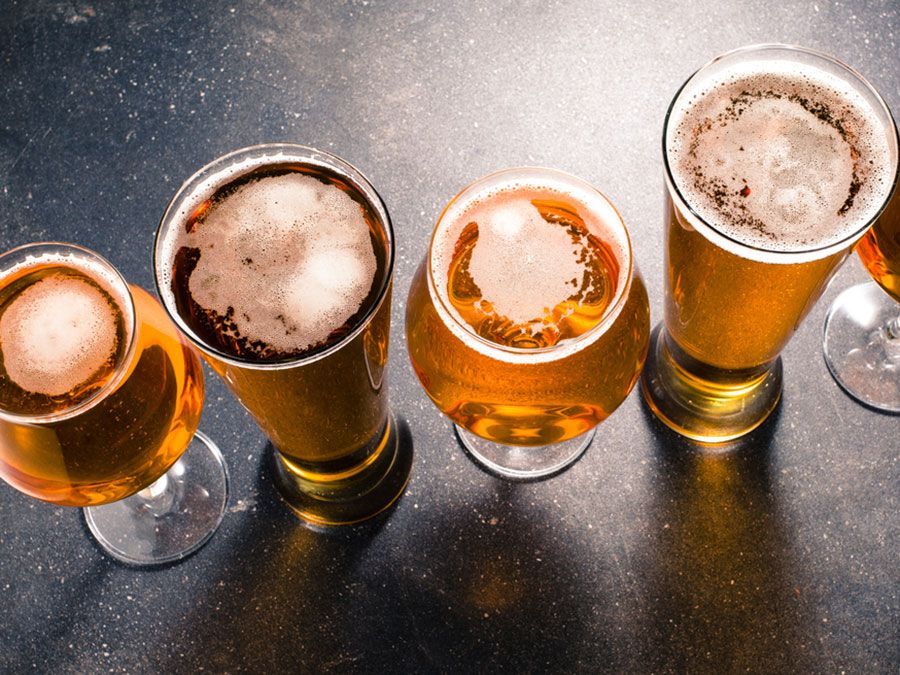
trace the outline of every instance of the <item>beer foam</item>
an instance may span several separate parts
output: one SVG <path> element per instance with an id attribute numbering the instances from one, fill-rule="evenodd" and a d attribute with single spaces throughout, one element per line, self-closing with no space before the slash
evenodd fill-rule
<path id="1" fill-rule="evenodd" d="M 101 290 L 82 278 L 55 273 L 43 278 L 26 288 L 12 300 L 0 319 L 0 348 L 6 373 L 12 381 L 25 391 L 52 396 L 63 395 L 88 382 L 115 355 L 117 344 L 117 309 Z"/>
<path id="2" fill-rule="evenodd" d="M 190 232 L 180 231 L 174 246 L 198 249 L 201 255 L 189 279 L 189 292 L 198 306 L 232 320 L 238 334 L 251 341 L 261 341 L 279 352 L 303 351 L 324 341 L 360 310 L 372 287 L 378 266 L 367 222 L 360 205 L 341 189 L 298 171 L 252 179 L 212 205 Z"/>
<path id="3" fill-rule="evenodd" d="M 431 269 L 435 287 L 445 307 L 467 331 L 472 329 L 449 300 L 450 268 L 464 230 L 473 224 L 477 225 L 477 239 L 468 262 L 468 272 L 493 315 L 505 317 L 515 324 L 530 324 L 538 331 L 553 309 L 577 294 L 584 280 L 588 279 L 586 242 L 558 223 L 549 221 L 535 203 L 552 202 L 576 213 L 589 232 L 612 249 L 620 263 L 612 306 L 627 287 L 629 246 L 626 233 L 617 212 L 603 196 L 565 174 L 550 171 L 523 169 L 523 174 L 496 181 L 482 189 L 476 184 L 465 191 L 449 206 L 438 224 L 431 247 Z M 536 170 L 540 175 L 529 176 Z"/>
<path id="4" fill-rule="evenodd" d="M 886 128 L 860 93 L 836 76 L 809 65 L 776 61 L 763 61 L 739 65 L 690 84 L 675 103 L 667 129 L 666 148 L 674 181 L 687 203 L 701 218 L 725 235 L 748 246 L 775 251 L 804 251 L 829 246 L 854 234 L 877 214 L 892 188 L 894 173 L 889 137 L 893 130 Z"/>
<path id="5" fill-rule="evenodd" d="M 478 224 L 479 238 L 471 257 L 469 271 L 485 298 L 489 298 L 496 312 L 520 324 L 532 320 L 568 298 L 573 292 L 572 279 L 580 281 L 585 269 L 578 261 L 579 248 L 565 230 L 546 221 L 529 199 L 510 195 L 508 200 L 498 197 L 478 206 L 466 214 L 465 219 Z"/>

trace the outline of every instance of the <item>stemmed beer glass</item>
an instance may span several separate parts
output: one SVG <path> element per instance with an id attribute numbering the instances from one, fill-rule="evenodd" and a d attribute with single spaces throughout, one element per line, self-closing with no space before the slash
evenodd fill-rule
<path id="1" fill-rule="evenodd" d="M 551 169 L 515 168 L 490 174 L 462 190 L 446 207 L 435 228 L 428 253 L 414 276 L 407 303 L 406 332 L 410 359 L 421 384 L 436 406 L 455 423 L 456 434 L 472 458 L 484 469 L 505 479 L 524 480 L 546 478 L 568 468 L 583 454 L 594 434 L 594 428 L 619 406 L 636 383 L 648 346 L 649 314 L 647 294 L 634 262 L 628 233 L 617 211 L 600 192 L 576 177 Z"/>
<path id="2" fill-rule="evenodd" d="M 900 413 L 900 198 L 900 192 L 895 185 L 892 199 L 878 220 L 860 242 L 856 250 L 865 267 L 876 283 L 861 284 L 843 291 L 833 303 L 826 319 L 823 344 L 825 359 L 831 373 L 844 390 L 861 402 L 884 412 Z"/>
<path id="3" fill-rule="evenodd" d="M 142 289 L 128 285 L 111 264 L 92 251 L 71 244 L 35 242 L 0 255 L 0 477 L 23 493 L 58 505 L 83 507 L 87 524 L 101 547 L 116 559 L 135 565 L 157 564 L 180 559 L 205 543 L 221 521 L 227 498 L 227 473 L 219 449 L 197 430 L 203 402 L 203 378 L 198 357 L 178 333 L 157 301 Z"/>

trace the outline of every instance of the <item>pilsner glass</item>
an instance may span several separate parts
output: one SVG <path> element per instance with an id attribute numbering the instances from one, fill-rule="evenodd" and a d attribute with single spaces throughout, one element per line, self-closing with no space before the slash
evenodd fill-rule
<path id="1" fill-rule="evenodd" d="M 621 404 L 635 384 L 648 349 L 649 311 L 646 289 L 633 261 L 628 231 L 614 207 L 600 192 L 574 176 L 548 169 L 514 168 L 491 174 L 466 187 L 447 205 L 435 228 L 427 254 L 412 282 L 407 304 L 406 327 L 409 356 L 421 384 L 436 406 L 455 423 L 456 434 L 472 458 L 484 469 L 503 478 L 525 480 L 547 477 L 565 470 L 581 456 L 593 437 L 595 427 Z"/>
<path id="2" fill-rule="evenodd" d="M 210 440 L 196 431 L 203 403 L 203 379 L 198 356 L 180 336 L 157 301 L 140 288 L 129 285 L 107 261 L 87 249 L 63 243 L 37 243 L 19 247 L 0 256 L 0 477 L 13 487 L 33 497 L 63 506 L 83 506 L 88 526 L 102 547 L 115 558 L 133 564 L 157 564 L 182 558 L 206 542 L 221 521 L 227 498 L 227 477 L 222 456 Z"/>
<path id="3" fill-rule="evenodd" d="M 385 371 L 388 348 L 394 245 L 389 215 L 377 192 L 359 171 L 339 158 L 322 151 L 294 144 L 269 144 L 240 149 L 213 161 L 185 182 L 167 208 L 157 233 L 154 264 L 158 289 L 168 313 L 270 438 L 274 447 L 275 480 L 282 496 L 296 514 L 315 526 L 357 523 L 386 510 L 403 492 L 411 470 L 411 448 L 399 442 L 396 423 L 389 411 Z"/>
<path id="4" fill-rule="evenodd" d="M 779 354 L 823 292 L 830 278 L 884 207 L 897 170 L 897 139 L 890 113 L 876 91 L 856 72 L 825 54 L 787 45 L 762 45 L 735 50 L 710 62 L 689 78 L 673 99 L 664 124 L 663 145 L 666 186 L 666 290 L 664 323 L 655 329 L 641 385 L 646 402 L 658 417 L 677 432 L 701 442 L 714 443 L 738 438 L 762 423 L 778 403 L 782 389 L 782 366 Z"/>
<path id="5" fill-rule="evenodd" d="M 900 304 L 900 245 L 900 192 L 895 184 L 893 197 L 884 212 L 859 243 L 856 250 L 865 267 L 876 282 L 857 285 L 842 292 L 831 306 L 825 323 L 824 346 L 825 359 L 831 373 L 844 390 L 863 403 L 885 412 L 900 413 Z"/>

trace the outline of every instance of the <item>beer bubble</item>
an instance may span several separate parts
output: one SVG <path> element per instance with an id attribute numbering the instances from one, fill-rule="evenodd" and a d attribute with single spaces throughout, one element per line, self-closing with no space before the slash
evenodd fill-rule
<path id="1" fill-rule="evenodd" d="M 0 347 L 7 376 L 22 389 L 28 392 L 53 396 L 61 396 L 88 382 L 115 354 L 117 346 L 117 318 L 119 310 L 100 289 L 82 278 L 56 273 L 47 276 L 29 286 L 13 299 L 0 318 Z"/>

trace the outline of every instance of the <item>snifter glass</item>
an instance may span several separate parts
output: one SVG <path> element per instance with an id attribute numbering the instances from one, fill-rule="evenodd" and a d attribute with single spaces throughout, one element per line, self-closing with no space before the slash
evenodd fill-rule
<path id="1" fill-rule="evenodd" d="M 466 187 L 447 205 L 435 228 L 430 247 L 413 280 L 407 301 L 406 330 L 408 351 L 415 373 L 434 404 L 454 422 L 457 436 L 470 457 L 485 471 L 509 480 L 545 479 L 566 470 L 582 456 L 593 438 L 596 425 L 613 413 L 635 385 L 646 355 L 649 329 L 649 309 L 646 289 L 634 263 L 629 236 L 619 214 L 605 196 L 580 178 L 552 169 L 525 167 L 495 172 Z M 492 292 L 483 292 L 475 271 L 469 280 L 459 272 L 474 256 L 481 239 L 472 225 L 514 236 L 498 262 L 493 249 L 487 254 L 496 266 Z M 527 190 L 514 197 L 525 210 L 514 207 L 487 226 L 466 209 L 473 205 L 492 204 L 492 195 Z M 587 303 L 588 269 L 610 275 L 606 304 Z M 560 269 L 566 269 L 566 292 L 584 298 L 539 296 L 536 288 L 550 288 Z M 486 312 L 477 329 L 461 314 L 458 290 L 463 294 L 467 312 Z M 517 297 L 528 298 L 522 311 L 509 312 Z M 551 234 L 568 242 L 560 248 L 548 248 Z M 573 336 L 558 340 L 566 321 Z M 512 317 L 530 316 L 533 309 L 541 314 L 521 323 Z M 577 255 L 576 273 L 566 266 L 572 255 Z M 549 268 L 540 257 L 542 253 L 554 258 Z M 607 261 L 590 269 L 584 260 Z M 530 217 L 536 229 L 523 225 Z"/>
<path id="2" fill-rule="evenodd" d="M 227 472 L 219 449 L 197 429 L 203 402 L 203 378 L 199 360 L 193 349 L 182 339 L 157 301 L 141 288 L 129 285 L 109 262 L 90 250 L 64 243 L 35 243 L 16 248 L 0 256 L 0 292 L 3 296 L 3 314 L 46 279 L 55 281 L 57 290 L 74 274 L 78 284 L 95 284 L 98 293 L 114 297 L 122 314 L 117 331 L 124 342 L 107 374 L 94 370 L 96 390 L 64 400 L 70 394 L 36 393 L 23 389 L 7 368 L 0 369 L 0 385 L 10 398 L 0 397 L 0 477 L 25 494 L 62 506 L 81 506 L 90 531 L 107 554 L 132 565 L 154 565 L 178 560 L 199 548 L 212 536 L 223 516 L 227 498 Z M 57 351 L 60 343 L 72 348 L 72 338 L 61 333 L 69 324 L 53 326 L 42 324 L 47 333 L 47 349 Z M 42 372 L 60 356 L 35 354 L 37 344 L 30 344 L 26 356 L 44 360 L 31 371 Z M 23 407 L 25 398 L 39 396 L 52 411 Z M 0 344 L 8 368 L 16 344 Z M 9 327 L 0 333 L 15 341 L 17 328 Z M 62 302 L 51 294 L 49 302 Z"/>
<path id="3" fill-rule="evenodd" d="M 389 408 L 386 375 L 394 253 L 393 231 L 387 210 L 376 190 L 356 168 L 332 154 L 305 146 L 284 143 L 259 145 L 236 150 L 203 167 L 183 184 L 168 206 L 157 232 L 154 268 L 158 291 L 171 318 L 201 353 L 271 440 L 275 482 L 284 501 L 301 519 L 315 526 L 350 525 L 384 512 L 400 498 L 409 478 L 412 461 L 412 446 L 404 442 Z M 228 352 L 183 315 L 176 300 L 174 252 L 178 233 L 205 215 L 215 200 L 233 193 L 234 185 L 299 172 L 345 191 L 372 219 L 369 233 L 379 265 L 368 303 L 364 301 L 357 315 L 342 327 L 340 337 L 322 348 L 267 360 Z M 273 287 L 265 292 L 273 308 L 282 311 L 276 299 L 281 288 Z M 240 273 L 228 272 L 219 284 L 241 284 Z M 266 202 L 269 212 L 282 213 L 285 204 Z"/>
<path id="4" fill-rule="evenodd" d="M 736 439 L 760 425 L 778 405 L 782 390 L 782 350 L 825 289 L 836 270 L 872 224 L 883 205 L 872 215 L 821 242 L 783 246 L 740 240 L 720 226 L 705 219 L 676 177 L 669 142 L 676 132 L 676 109 L 691 107 L 721 76 L 750 69 L 761 78 L 768 73 L 793 74 L 813 71 L 837 80 L 864 112 L 872 122 L 873 135 L 884 129 L 892 176 L 896 169 L 897 139 L 890 113 L 879 95 L 857 72 L 827 55 L 800 47 L 773 44 L 746 47 L 719 56 L 691 76 L 675 95 L 665 119 L 662 143 L 665 172 L 666 253 L 665 320 L 655 328 L 641 386 L 644 398 L 658 418 L 679 433 L 700 442 L 714 444 Z M 841 102 L 848 107 L 834 115 L 827 105 L 798 96 L 805 110 L 841 132 L 853 133 L 841 126 L 855 103 Z M 851 181 L 846 205 L 860 200 Z M 733 105 L 738 117 L 745 111 L 740 96 Z M 734 193 L 746 198 L 751 192 L 745 181 L 745 188 Z M 767 165 L 772 180 L 776 165 Z M 789 161 L 805 163 L 790 154 Z M 795 197 L 794 207 L 805 202 Z"/>

